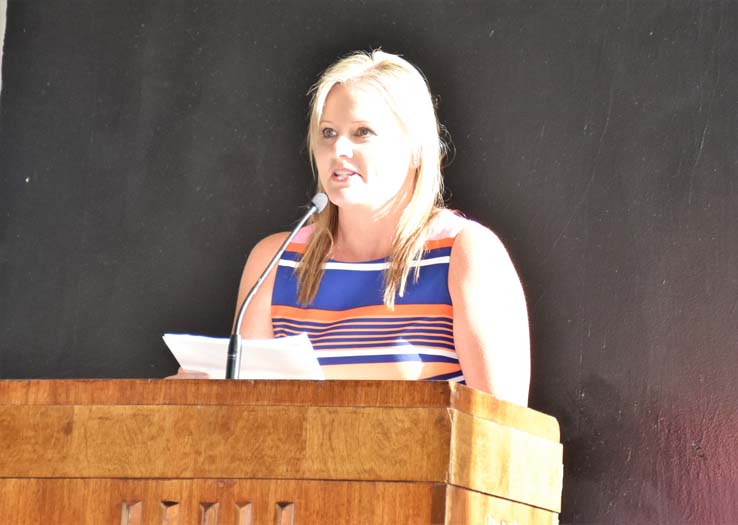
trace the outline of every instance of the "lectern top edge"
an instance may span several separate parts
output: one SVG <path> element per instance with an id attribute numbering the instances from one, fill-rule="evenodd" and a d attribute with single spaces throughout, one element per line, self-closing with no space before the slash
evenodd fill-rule
<path id="1" fill-rule="evenodd" d="M 411 407 L 424 408 L 433 407 L 454 409 L 485 419 L 492 420 L 553 441 L 559 442 L 559 427 L 556 418 L 497 399 L 492 396 L 458 384 L 440 381 L 352 381 L 244 380 L 234 381 L 212 380 L 110 379 L 91 379 L 39 380 L 0 380 L 0 405 L 214 405 L 263 406 L 286 405 L 294 406 Z"/>

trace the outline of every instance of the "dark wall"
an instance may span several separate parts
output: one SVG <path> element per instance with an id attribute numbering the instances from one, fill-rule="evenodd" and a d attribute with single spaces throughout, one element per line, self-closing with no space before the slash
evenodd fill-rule
<path id="1" fill-rule="evenodd" d="M 224 335 L 229 331 L 239 274 L 250 247 L 265 234 L 290 227 L 313 189 L 303 141 L 308 88 L 320 70 L 345 51 L 377 47 L 404 54 L 427 74 L 458 152 L 446 173 L 450 204 L 493 228 L 506 242 L 524 281 L 531 315 L 533 372 L 531 406 L 559 418 L 566 452 L 562 523 L 730 523 L 738 513 L 734 490 L 738 482 L 738 388 L 738 231 L 738 2 L 602 2 L 428 1 L 123 2 L 9 2 L 0 111 L 0 377 L 160 377 L 174 372 L 176 364 L 159 338 L 165 330 Z"/>

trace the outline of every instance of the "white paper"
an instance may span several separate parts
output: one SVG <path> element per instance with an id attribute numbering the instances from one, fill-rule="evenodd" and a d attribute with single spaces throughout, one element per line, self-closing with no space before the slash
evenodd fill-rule
<path id="1" fill-rule="evenodd" d="M 299 335 L 272 339 L 244 339 L 242 345 L 240 379 L 325 379 L 309 339 L 303 332 Z M 185 334 L 164 334 L 163 339 L 183 370 L 204 372 L 214 379 L 224 379 L 229 339 Z"/>

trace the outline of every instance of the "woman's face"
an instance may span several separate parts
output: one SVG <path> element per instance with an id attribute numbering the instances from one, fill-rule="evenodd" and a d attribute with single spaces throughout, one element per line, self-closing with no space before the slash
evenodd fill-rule
<path id="1" fill-rule="evenodd" d="M 346 85 L 336 84 L 327 95 L 317 137 L 314 153 L 319 179 L 330 200 L 340 208 L 358 207 L 373 211 L 390 211 L 396 206 L 404 206 L 412 190 L 412 156 L 409 141 L 400 123 L 379 94 L 360 85 Z"/>

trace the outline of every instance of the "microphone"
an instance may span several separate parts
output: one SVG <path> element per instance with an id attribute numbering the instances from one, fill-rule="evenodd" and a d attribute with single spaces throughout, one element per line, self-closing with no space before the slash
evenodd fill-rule
<path id="1" fill-rule="evenodd" d="M 287 247 L 299 230 L 312 215 L 320 212 L 324 209 L 328 202 L 328 196 L 324 193 L 318 193 L 311 200 L 309 208 L 301 219 L 281 245 L 263 272 L 251 288 L 240 307 L 235 325 L 234 330 L 230 337 L 227 359 L 226 374 L 226 379 L 238 379 L 240 374 L 240 368 L 242 344 L 242 339 L 240 335 L 241 328 L 245 312 L 248 306 L 266 277 L 277 263 Z"/>

